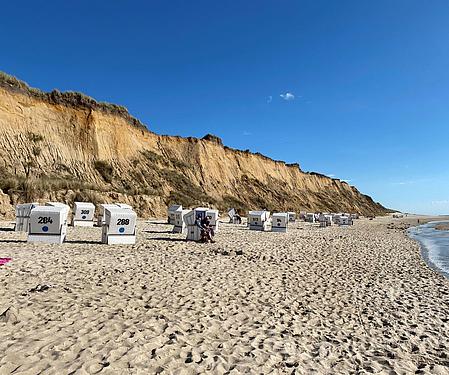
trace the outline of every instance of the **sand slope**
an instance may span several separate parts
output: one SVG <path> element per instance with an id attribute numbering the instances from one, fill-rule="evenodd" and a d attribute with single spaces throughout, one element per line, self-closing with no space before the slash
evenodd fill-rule
<path id="1" fill-rule="evenodd" d="M 388 218 L 372 221 L 359 220 L 353 227 L 320 229 L 303 223 L 295 225 L 288 234 L 250 232 L 243 226 L 222 225 L 215 244 L 205 245 L 183 242 L 183 236 L 166 233 L 170 225 L 139 223 L 139 244 L 124 247 L 99 245 L 100 229 L 69 229 L 69 244 L 48 246 L 26 244 L 24 235 L 0 230 L 0 257 L 13 257 L 12 261 L 0 269 L 0 374 L 78 374 L 223 373 L 327 374 L 354 373 L 408 374 L 413 373 L 449 374 L 449 281 L 428 268 L 420 258 L 418 246 L 397 229 L 387 229 Z"/>

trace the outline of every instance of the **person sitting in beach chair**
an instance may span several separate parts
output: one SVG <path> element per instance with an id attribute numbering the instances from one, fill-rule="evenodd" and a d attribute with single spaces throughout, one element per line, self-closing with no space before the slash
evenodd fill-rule
<path id="1" fill-rule="evenodd" d="M 240 224 L 242 223 L 242 219 L 240 215 L 237 212 L 234 216 L 234 221 L 236 224 Z"/>
<path id="2" fill-rule="evenodd" d="M 216 243 L 213 239 L 215 233 L 214 232 L 213 226 L 211 226 L 210 220 L 206 215 L 202 220 L 201 217 L 197 217 L 196 224 L 200 229 L 201 231 L 200 242 L 205 243 Z"/>

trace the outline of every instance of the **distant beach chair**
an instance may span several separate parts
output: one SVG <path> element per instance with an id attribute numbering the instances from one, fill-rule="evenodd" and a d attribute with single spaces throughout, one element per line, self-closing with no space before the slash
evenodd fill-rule
<path id="1" fill-rule="evenodd" d="M 187 226 L 184 217 L 192 210 L 184 210 L 183 208 L 183 210 L 175 212 L 175 220 L 174 224 L 173 233 L 185 233 L 187 228 Z"/>
<path id="2" fill-rule="evenodd" d="M 327 220 L 324 214 L 320 214 L 318 218 L 318 221 L 320 225 L 320 227 L 327 227 Z"/>
<path id="3" fill-rule="evenodd" d="M 85 202 L 74 202 L 72 225 L 74 226 L 89 227 L 94 227 L 94 222 L 95 206 L 93 203 Z"/>
<path id="4" fill-rule="evenodd" d="M 229 223 L 234 224 L 241 224 L 242 220 L 240 216 L 239 216 L 234 208 L 231 208 L 227 213 L 230 220 Z"/>
<path id="5" fill-rule="evenodd" d="M 338 218 L 337 224 L 341 226 L 344 225 L 353 225 L 353 221 L 350 217 L 349 215 L 340 215 Z"/>
<path id="6" fill-rule="evenodd" d="M 306 213 L 304 217 L 304 221 L 307 222 L 311 223 L 315 223 L 316 219 L 316 217 L 314 213 Z"/>
<path id="7" fill-rule="evenodd" d="M 289 217 L 288 213 L 273 213 L 272 218 L 272 224 L 271 231 L 274 232 L 287 232 L 288 223 L 289 221 Z"/>
<path id="8" fill-rule="evenodd" d="M 178 205 L 174 204 L 176 205 L 171 205 L 168 209 L 168 224 L 174 224 L 175 220 L 175 213 L 178 212 L 182 212 L 183 209 L 182 205 Z"/>
<path id="9" fill-rule="evenodd" d="M 248 221 L 249 229 L 252 230 L 265 231 L 268 229 L 269 223 L 270 213 L 271 212 L 263 210 L 265 211 L 249 211 L 248 216 Z"/>
<path id="10" fill-rule="evenodd" d="M 184 218 L 187 228 L 187 240 L 195 241 L 199 241 L 201 238 L 201 227 L 197 225 L 197 221 L 203 220 L 206 216 L 209 209 L 203 207 L 199 207 L 194 209 L 185 215 Z"/>
<path id="11" fill-rule="evenodd" d="M 209 219 L 210 221 L 210 225 L 212 226 L 215 233 L 218 232 L 219 228 L 219 211 L 215 209 L 209 209 L 208 211 L 207 209 L 206 215 Z"/>
<path id="12" fill-rule="evenodd" d="M 296 213 L 294 212 L 287 212 L 288 216 L 288 220 L 289 222 L 293 222 L 293 224 L 296 220 Z"/>

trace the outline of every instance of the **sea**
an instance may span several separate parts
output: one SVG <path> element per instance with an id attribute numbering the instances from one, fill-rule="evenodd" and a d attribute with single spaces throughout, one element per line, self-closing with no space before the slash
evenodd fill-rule
<path id="1" fill-rule="evenodd" d="M 420 243 L 422 256 L 428 265 L 442 274 L 449 279 L 449 230 L 439 230 L 435 229 L 436 225 L 444 223 L 447 224 L 449 221 L 437 221 L 410 228 L 408 231 L 409 236 Z"/>

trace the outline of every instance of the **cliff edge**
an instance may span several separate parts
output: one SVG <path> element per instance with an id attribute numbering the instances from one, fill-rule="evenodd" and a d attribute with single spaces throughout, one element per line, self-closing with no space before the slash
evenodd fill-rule
<path id="1" fill-rule="evenodd" d="M 95 203 L 118 201 L 131 203 L 142 217 L 165 216 L 167 204 L 178 202 L 186 206 L 209 205 L 223 210 L 232 207 L 243 210 L 265 208 L 272 210 L 350 211 L 365 215 L 386 214 L 388 210 L 345 182 L 315 173 L 304 173 L 297 164 L 287 164 L 259 154 L 232 149 L 224 146 L 220 138 L 209 134 L 201 139 L 158 135 L 150 131 L 138 120 L 131 116 L 124 107 L 106 103 L 100 103 L 80 93 L 54 91 L 47 93 L 31 88 L 25 83 L 1 72 L 0 77 L 0 190 L 1 216 L 12 216 L 14 204 L 23 201 L 53 199 L 70 203 L 74 200 L 89 200 Z"/>

